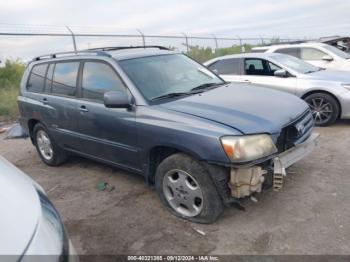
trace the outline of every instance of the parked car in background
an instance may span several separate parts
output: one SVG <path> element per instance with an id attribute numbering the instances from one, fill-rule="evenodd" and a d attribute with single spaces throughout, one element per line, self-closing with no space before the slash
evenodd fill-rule
<path id="1" fill-rule="evenodd" d="M 269 46 L 257 47 L 252 48 L 252 52 L 257 53 L 267 52 L 268 53 L 278 53 L 290 55 L 303 60 L 315 66 L 330 69 L 350 71 L 350 54 L 342 51 L 336 47 L 327 44 L 314 42 L 312 43 L 307 42 L 305 43 L 292 44 L 282 45 L 273 45 Z"/>
<path id="2" fill-rule="evenodd" d="M 281 188 L 286 168 L 310 153 L 318 143 L 318 134 L 313 133 L 314 122 L 308 105 L 299 98 L 282 92 L 240 84 L 229 84 L 200 64 L 179 52 L 172 51 L 163 47 L 115 47 L 49 55 L 37 58 L 29 64 L 24 74 L 18 99 L 22 126 L 29 134 L 42 160 L 49 165 L 56 166 L 63 163 L 69 154 L 76 154 L 144 175 L 148 183 L 154 184 L 162 202 L 175 215 L 194 222 L 207 223 L 213 222 L 222 213 L 224 205 L 238 203 L 240 199 L 261 191 L 263 186 L 273 185 L 276 190 Z"/>
<path id="3" fill-rule="evenodd" d="M 2 187 L 0 191 L 0 206 L 1 210 L 0 223 L 0 256 L 5 258 L 6 261 L 76 261 L 79 260 L 75 253 L 74 249 L 66 233 L 59 214 L 46 195 L 42 187 L 35 182 L 29 177 L 6 160 L 0 156 L 0 183 Z"/>
<path id="4" fill-rule="evenodd" d="M 266 87 L 290 93 L 296 95 L 306 101 L 309 105 L 312 111 L 313 116 L 317 125 L 324 126 L 334 123 L 339 118 L 350 119 L 350 76 L 348 72 L 342 71 L 325 70 L 319 67 L 316 67 L 297 58 L 287 55 L 275 53 L 247 53 L 245 54 L 231 55 L 219 57 L 203 63 L 210 69 L 217 72 L 224 80 L 231 82 L 243 82 Z"/>
<path id="5" fill-rule="evenodd" d="M 350 37 L 332 36 L 328 37 L 322 37 L 318 40 L 321 42 L 326 44 L 331 45 L 347 53 L 350 53 Z"/>

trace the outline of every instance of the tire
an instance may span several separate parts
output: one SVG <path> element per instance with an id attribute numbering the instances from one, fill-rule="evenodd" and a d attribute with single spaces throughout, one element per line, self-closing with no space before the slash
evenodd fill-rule
<path id="1" fill-rule="evenodd" d="M 178 217 L 197 223 L 212 223 L 218 218 L 223 211 L 224 207 L 223 203 L 210 176 L 201 163 L 194 159 L 182 153 L 177 153 L 168 157 L 161 162 L 157 169 L 155 179 L 156 189 L 162 202 L 169 210 L 173 214 Z M 179 201 L 182 204 L 178 205 Z M 184 182 L 182 185 L 180 181 Z M 191 207 L 186 209 L 187 206 Z"/>
<path id="2" fill-rule="evenodd" d="M 313 116 L 315 120 L 315 125 L 318 126 L 328 126 L 334 123 L 337 119 L 339 115 L 340 111 L 340 107 L 336 99 L 332 96 L 328 94 L 322 93 L 315 93 L 308 96 L 304 99 L 309 105 L 312 111 Z"/>
<path id="3" fill-rule="evenodd" d="M 50 166 L 58 166 L 65 162 L 67 159 L 67 155 L 65 151 L 58 146 L 52 138 L 47 129 L 44 125 L 43 125 L 39 123 L 34 126 L 33 133 L 34 140 L 37 151 L 40 157 L 44 163 Z M 50 154 L 49 152 L 48 148 L 51 148 Z M 40 139 L 44 141 L 46 142 L 41 142 Z M 42 147 L 42 144 L 46 144 L 44 145 Z"/>

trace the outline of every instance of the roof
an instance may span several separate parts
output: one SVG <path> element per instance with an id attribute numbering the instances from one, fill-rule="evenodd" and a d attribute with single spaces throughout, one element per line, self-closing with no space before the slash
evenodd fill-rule
<path id="1" fill-rule="evenodd" d="M 252 50 L 267 49 L 283 48 L 296 47 L 304 47 L 321 46 L 325 46 L 326 44 L 318 42 L 302 42 L 304 43 L 288 44 L 279 44 L 266 46 L 256 47 L 252 48 Z"/>
<path id="2" fill-rule="evenodd" d="M 127 49 L 121 50 L 107 51 L 112 57 L 119 61 L 122 60 L 131 59 L 135 58 L 151 56 L 164 55 L 179 53 L 179 52 L 168 50 L 161 50 L 154 48 L 151 49 Z"/>

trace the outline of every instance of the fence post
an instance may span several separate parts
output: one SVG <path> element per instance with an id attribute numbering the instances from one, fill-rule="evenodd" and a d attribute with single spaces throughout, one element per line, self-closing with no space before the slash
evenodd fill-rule
<path id="1" fill-rule="evenodd" d="M 211 35 L 213 36 L 215 43 L 215 50 L 219 49 L 218 48 L 218 44 L 217 37 L 213 34 Z"/>
<path id="2" fill-rule="evenodd" d="M 189 47 L 188 38 L 186 34 L 182 32 L 181 34 L 185 37 L 186 52 L 188 53 L 189 51 Z"/>
<path id="3" fill-rule="evenodd" d="M 237 37 L 239 40 L 239 42 L 241 53 L 245 53 L 245 49 L 242 44 L 242 40 L 240 36 L 237 35 Z"/>
<path id="4" fill-rule="evenodd" d="M 259 36 L 259 37 L 261 41 L 261 45 L 264 45 L 264 40 L 262 36 Z"/>
<path id="5" fill-rule="evenodd" d="M 77 50 L 75 36 L 72 30 L 67 26 L 66 27 L 67 29 L 70 33 L 72 37 L 74 49 L 75 53 Z"/>
<path id="6" fill-rule="evenodd" d="M 141 30 L 137 29 L 137 30 L 140 34 L 140 35 L 142 38 L 143 45 L 145 48 L 146 44 L 145 35 L 143 34 Z"/>

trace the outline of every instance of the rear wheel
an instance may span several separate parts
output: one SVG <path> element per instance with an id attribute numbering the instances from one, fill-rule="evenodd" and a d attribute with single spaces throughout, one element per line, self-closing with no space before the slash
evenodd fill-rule
<path id="1" fill-rule="evenodd" d="M 35 145 L 38 152 L 40 156 L 44 163 L 51 166 L 57 166 L 61 164 L 66 161 L 67 157 L 67 154 L 54 142 L 49 134 L 48 130 L 41 124 L 39 123 L 34 126 L 33 134 L 34 134 Z"/>
<path id="2" fill-rule="evenodd" d="M 156 173 L 156 188 L 161 199 L 165 206 L 167 206 L 171 213 L 179 217 L 184 218 L 190 221 L 200 223 L 211 223 L 215 221 L 223 211 L 223 203 L 211 178 L 202 165 L 194 159 L 184 154 L 174 154 L 165 159 L 159 166 Z"/>
<path id="3" fill-rule="evenodd" d="M 312 111 L 313 116 L 315 120 L 315 124 L 318 126 L 327 126 L 333 124 L 337 119 L 339 115 L 340 109 L 338 103 L 335 99 L 335 98 L 328 94 L 322 93 L 315 93 L 306 97 L 305 100 L 309 105 Z"/>

